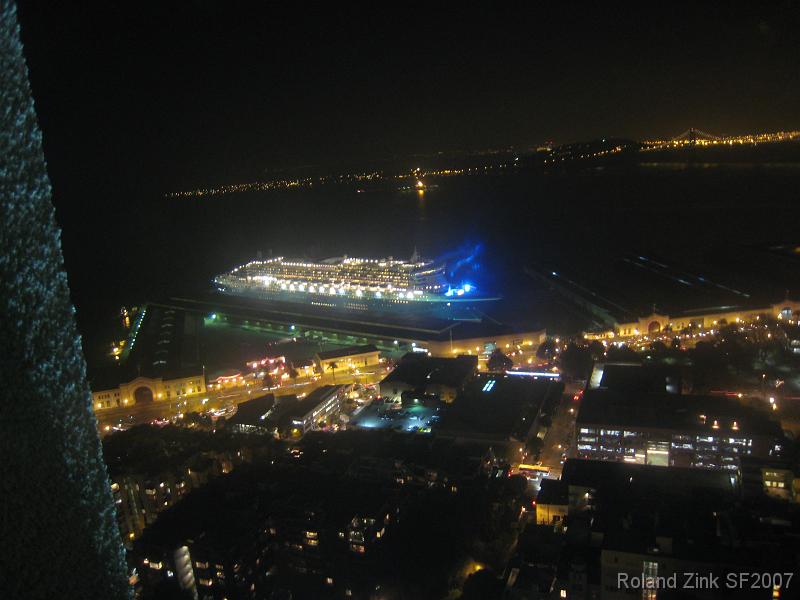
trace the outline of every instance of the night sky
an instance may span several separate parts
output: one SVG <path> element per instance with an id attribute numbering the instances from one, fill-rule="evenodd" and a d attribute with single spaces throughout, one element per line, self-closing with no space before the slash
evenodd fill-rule
<path id="1" fill-rule="evenodd" d="M 83 332 L 122 303 L 150 300 L 167 285 L 181 291 L 260 249 L 282 249 L 292 242 L 325 243 L 341 252 L 354 251 L 345 243 L 366 231 L 378 231 L 381 220 L 352 224 L 347 210 L 365 214 L 360 208 L 306 208 L 307 219 L 300 222 L 290 208 L 275 212 L 272 207 L 300 202 L 337 204 L 326 197 L 271 195 L 257 201 L 234 196 L 184 203 L 164 199 L 165 192 L 261 180 L 277 174 L 350 171 L 409 164 L 408 156 L 514 147 L 525 150 L 549 140 L 557 144 L 607 137 L 647 138 L 676 135 L 692 126 L 719 135 L 800 128 L 800 3 L 659 3 L 648 13 L 637 3 L 603 4 L 604 10 L 560 3 L 469 9 L 459 5 L 447 14 L 404 3 L 363 13 L 342 3 L 327 12 L 314 5 L 276 8 L 267 3 L 221 2 L 19 2 L 22 32 L 73 296 Z M 375 256 L 417 231 L 407 228 L 388 240 L 360 243 Z M 460 216 L 457 227 L 487 230 L 477 215 L 438 215 L 437 228 Z M 502 240 L 504 227 L 519 220 L 499 218 L 492 234 Z M 635 180 L 627 198 L 648 197 L 652 189 L 637 189 Z M 617 197 L 614 184 L 607 184 L 606 198 Z M 561 199 L 587 196 L 568 189 Z M 338 231 L 350 226 L 350 238 Z"/>
<path id="2" fill-rule="evenodd" d="M 266 3 L 213 2 L 61 3 L 20 2 L 22 30 L 52 178 L 59 190 L 70 193 L 90 182 L 109 193 L 121 187 L 169 190 L 258 178 L 270 169 L 306 165 L 328 166 L 410 154 L 516 146 L 525 149 L 548 139 L 560 143 L 606 136 L 642 138 L 674 135 L 692 126 L 718 134 L 800 128 L 800 5 L 796 2 L 712 3 L 657 3 L 656 10 L 644 11 L 638 3 L 616 3 L 595 8 L 546 6 L 467 9 L 459 5 L 447 14 L 404 3 L 363 13 L 340 3 L 329 13 L 309 4 L 287 13 Z"/>

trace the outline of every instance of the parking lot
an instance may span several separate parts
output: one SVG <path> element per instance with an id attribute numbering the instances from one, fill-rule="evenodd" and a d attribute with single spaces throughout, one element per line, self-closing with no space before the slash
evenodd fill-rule
<path id="1" fill-rule="evenodd" d="M 351 427 L 370 429 L 389 429 L 397 431 L 410 432 L 429 433 L 438 418 L 438 409 L 419 405 L 403 408 L 390 407 L 379 402 L 375 402 L 363 409 L 351 423 Z"/>

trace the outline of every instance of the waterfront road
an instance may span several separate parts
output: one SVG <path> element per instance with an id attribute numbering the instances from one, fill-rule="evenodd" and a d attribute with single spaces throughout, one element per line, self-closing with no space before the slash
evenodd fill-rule
<path id="1" fill-rule="evenodd" d="M 288 382 L 273 388 L 251 386 L 231 389 L 209 390 L 204 394 L 199 394 L 176 401 L 154 401 L 150 403 L 104 409 L 97 411 L 98 426 L 102 435 L 109 433 L 116 427 L 149 423 L 160 420 L 168 420 L 189 412 L 204 412 L 212 410 L 225 410 L 229 416 L 235 412 L 235 406 L 244 401 L 270 393 L 276 396 L 297 395 L 306 395 L 320 386 L 334 384 L 375 384 L 387 374 L 384 367 L 376 368 L 374 372 L 355 374 L 346 372 L 328 373 L 322 375 L 305 378 L 301 377 L 295 382 Z"/>

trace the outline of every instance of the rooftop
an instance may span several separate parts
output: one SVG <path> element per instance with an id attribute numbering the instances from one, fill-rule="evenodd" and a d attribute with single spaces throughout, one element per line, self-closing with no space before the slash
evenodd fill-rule
<path id="1" fill-rule="evenodd" d="M 147 305 L 137 328 L 135 324 L 128 342 L 126 357 L 121 363 L 104 368 L 94 370 L 90 377 L 93 390 L 109 389 L 131 381 L 139 376 L 157 379 L 162 378 L 167 380 L 198 375 L 203 371 L 199 340 L 203 323 L 201 317 L 196 313 L 178 308 L 155 305 Z"/>
<path id="2" fill-rule="evenodd" d="M 593 532 L 602 534 L 602 549 L 639 553 L 673 555 L 703 561 L 708 559 L 709 553 L 719 548 L 720 538 L 718 526 L 724 531 L 726 524 L 723 517 L 718 523 L 717 515 L 733 507 L 738 500 L 737 478 L 729 473 L 700 469 L 680 468 L 570 459 L 566 462 L 562 471 L 562 482 L 571 487 L 592 488 L 592 521 L 586 524 Z"/>
<path id="3" fill-rule="evenodd" d="M 725 310 L 765 307 L 784 298 L 786 289 L 794 289 L 796 262 L 773 252 L 730 244 L 702 252 L 673 250 L 668 256 L 613 253 L 610 249 L 603 255 L 593 255 L 590 261 L 580 257 L 567 262 L 553 261 L 536 265 L 535 272 L 558 286 L 563 290 L 604 311 L 619 322 L 630 321 L 657 312 L 675 317 Z M 596 269 L 601 262 L 603 269 Z"/>
<path id="4" fill-rule="evenodd" d="M 308 305 L 296 304 L 289 307 L 251 298 L 234 296 L 221 296 L 209 293 L 195 298 L 172 298 L 163 306 L 195 311 L 205 314 L 217 312 L 244 319 L 259 319 L 279 324 L 292 325 L 308 329 L 316 329 L 348 335 L 406 341 L 455 341 L 480 337 L 529 332 L 531 327 L 522 328 L 488 319 L 480 321 L 455 321 L 420 315 L 383 314 L 379 313 L 363 314 L 334 309 L 327 310 L 323 313 Z"/>
<path id="5" fill-rule="evenodd" d="M 657 365 L 648 365 L 621 363 L 597 363 L 594 368 L 588 384 L 590 389 L 597 388 L 634 393 L 656 393 L 661 392 L 680 393 L 682 388 L 682 379 L 680 369 L 673 367 Z"/>
<path id="6" fill-rule="evenodd" d="M 350 356 L 378 352 L 378 348 L 371 344 L 352 346 L 320 352 L 316 353 L 320 360 L 330 360 Z"/>
<path id="7" fill-rule="evenodd" d="M 386 502 L 386 497 L 379 487 L 366 485 L 332 475 L 317 474 L 312 478 L 302 471 L 278 470 L 267 467 L 243 467 L 238 468 L 231 474 L 194 491 L 176 505 L 162 513 L 155 524 L 147 528 L 137 546 L 140 550 L 157 549 L 170 551 L 190 540 L 223 553 L 256 535 L 268 518 L 277 516 L 321 519 L 338 528 L 344 527 L 354 516 L 373 513 Z"/>
<path id="8" fill-rule="evenodd" d="M 568 484 L 563 480 L 544 478 L 541 482 L 539 491 L 536 498 L 537 504 L 564 505 L 568 504 Z"/>
<path id="9" fill-rule="evenodd" d="M 607 490 L 617 490 L 623 497 L 634 483 L 639 487 L 655 489 L 661 494 L 689 497 L 703 490 L 726 494 L 734 492 L 734 486 L 731 481 L 731 474 L 723 471 L 675 467 L 666 468 L 658 466 L 609 461 L 574 459 L 568 459 L 563 466 L 561 480 L 565 485 Z"/>
<path id="10" fill-rule="evenodd" d="M 319 432 L 309 432 L 300 443 L 304 450 L 303 460 L 309 463 L 322 465 L 325 472 L 334 472 L 338 470 L 347 470 L 356 457 L 373 457 L 377 459 L 395 461 L 406 466 L 414 465 L 439 470 L 440 477 L 446 475 L 453 478 L 473 478 L 492 447 L 490 443 L 440 438 L 434 436 L 400 435 L 390 431 L 373 429 L 348 429 L 333 436 Z"/>
<path id="11" fill-rule="evenodd" d="M 232 425 L 255 425 L 259 426 L 264 424 L 264 417 L 269 410 L 275 405 L 274 394 L 268 394 L 263 396 L 246 401 L 239 404 L 236 413 L 225 423 Z"/>
<path id="12" fill-rule="evenodd" d="M 106 437 L 103 442 L 103 457 L 112 478 L 133 475 L 152 477 L 167 472 L 182 472 L 187 465 L 211 452 L 237 451 L 246 446 L 256 447 L 270 444 L 271 440 L 257 436 L 239 436 L 223 430 L 212 432 L 169 425 L 164 427 L 145 425 L 137 425 L 125 431 L 117 432 Z"/>
<path id="13" fill-rule="evenodd" d="M 714 396 L 690 395 L 679 395 L 667 393 L 640 393 L 616 390 L 588 389 L 583 397 L 577 418 L 577 426 L 587 425 L 681 431 L 712 434 L 724 433 L 729 435 L 742 434 L 781 437 L 781 428 L 766 413 L 742 404 L 736 399 Z"/>
<path id="14" fill-rule="evenodd" d="M 282 415 L 283 420 L 301 418 L 318 405 L 340 391 L 345 385 L 325 385 L 314 390 L 305 397 L 301 399 L 295 399 L 292 403 L 288 405 L 286 410 Z"/>
<path id="15" fill-rule="evenodd" d="M 439 433 L 449 433 L 481 437 L 506 439 L 510 436 L 524 438 L 541 406 L 550 394 L 560 393 L 562 387 L 560 383 L 549 380 L 524 377 L 513 377 L 506 375 L 480 375 L 470 382 L 451 404 L 444 408 L 441 420 L 435 429 Z"/>
<path id="16" fill-rule="evenodd" d="M 474 373 L 477 367 L 477 356 L 460 356 L 452 358 L 430 357 L 423 353 L 407 353 L 395 368 L 381 383 L 401 382 L 414 387 L 423 387 L 433 384 L 437 384 L 458 387 L 462 386 Z"/>

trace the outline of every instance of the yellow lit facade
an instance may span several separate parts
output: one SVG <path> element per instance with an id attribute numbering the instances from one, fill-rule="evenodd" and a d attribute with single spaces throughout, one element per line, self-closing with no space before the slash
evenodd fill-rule
<path id="1" fill-rule="evenodd" d="M 558 525 L 565 522 L 568 512 L 568 504 L 552 503 L 537 503 L 536 508 L 536 523 L 540 525 Z"/>
<path id="2" fill-rule="evenodd" d="M 793 470 L 786 468 L 782 468 L 772 466 L 761 469 L 764 492 L 769 495 L 795 502 L 800 501 L 800 478 L 796 478 Z"/>
<path id="3" fill-rule="evenodd" d="M 127 383 L 122 383 L 117 388 L 101 390 L 92 392 L 93 407 L 96 411 L 148 403 L 152 402 L 171 401 L 195 396 L 206 393 L 205 377 L 201 374 L 173 379 L 138 377 Z"/>
<path id="4" fill-rule="evenodd" d="M 535 331 L 495 336 L 489 336 L 449 341 L 440 341 L 420 342 L 429 351 L 432 356 L 447 357 L 462 355 L 479 355 L 487 353 L 487 348 L 497 347 L 507 355 L 517 351 L 530 352 L 536 350 L 540 344 L 546 340 L 546 330 Z"/>
<path id="5" fill-rule="evenodd" d="M 320 372 L 325 373 L 329 372 L 331 365 L 335 363 L 335 368 L 343 370 L 352 369 L 359 369 L 380 364 L 380 357 L 379 352 L 376 348 L 375 350 L 366 352 L 353 354 L 329 359 L 317 357 Z"/>
<path id="6" fill-rule="evenodd" d="M 693 314 L 673 317 L 655 312 L 636 321 L 620 323 L 614 328 L 602 332 L 585 334 L 587 339 L 601 339 L 628 338 L 645 335 L 657 334 L 670 330 L 677 333 L 686 328 L 693 327 L 700 329 L 716 329 L 730 324 L 753 322 L 762 315 L 766 315 L 772 318 L 796 320 L 800 314 L 800 302 L 792 300 L 785 300 L 768 306 L 754 309 L 722 311 Z"/>

